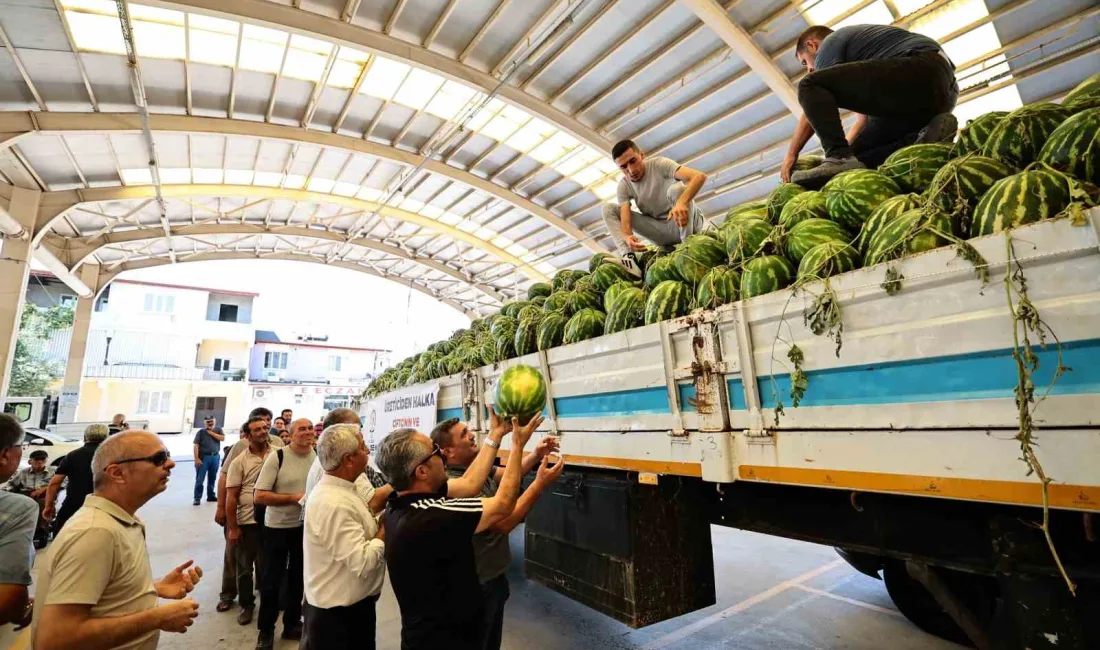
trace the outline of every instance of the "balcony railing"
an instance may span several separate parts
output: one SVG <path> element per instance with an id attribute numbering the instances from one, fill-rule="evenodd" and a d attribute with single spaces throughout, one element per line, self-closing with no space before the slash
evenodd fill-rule
<path id="1" fill-rule="evenodd" d="M 244 381 L 246 373 L 245 369 L 240 369 L 225 371 L 220 371 L 209 368 L 204 368 L 202 379 L 208 381 Z"/>
<path id="2" fill-rule="evenodd" d="M 86 365 L 84 376 L 90 378 L 145 379 L 153 380 L 212 381 L 244 381 L 246 373 L 244 369 L 224 371 L 218 371 L 208 367 L 187 367 L 165 366 L 138 364 L 124 364 L 102 365 Z"/>

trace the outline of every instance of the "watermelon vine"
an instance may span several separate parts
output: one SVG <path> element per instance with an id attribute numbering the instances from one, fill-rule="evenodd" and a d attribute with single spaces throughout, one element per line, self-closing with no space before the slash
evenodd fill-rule
<path id="1" fill-rule="evenodd" d="M 905 277 L 895 266 L 888 266 L 886 270 L 884 280 L 880 285 L 889 296 L 895 296 L 902 290 L 902 281 Z"/>

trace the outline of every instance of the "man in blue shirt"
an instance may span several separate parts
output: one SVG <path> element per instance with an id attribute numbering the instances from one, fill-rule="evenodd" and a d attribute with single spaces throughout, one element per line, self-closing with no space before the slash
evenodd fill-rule
<path id="1" fill-rule="evenodd" d="M 834 31 L 827 26 L 813 26 L 804 31 L 797 40 L 796 56 L 809 73 L 799 82 L 798 95 L 803 112 L 782 165 L 781 176 L 784 182 L 796 182 L 814 190 L 839 172 L 877 166 L 894 151 L 910 144 L 951 141 L 957 130 L 957 122 L 951 114 L 959 95 L 953 64 L 935 40 L 897 27 L 878 25 L 854 25 Z M 813 169 L 791 173 L 802 148 L 815 132 L 818 136 L 826 155 L 825 163 Z M 857 112 L 856 122 L 846 137 L 839 114 L 840 108 Z"/>
<path id="2" fill-rule="evenodd" d="M 219 470 L 220 450 L 220 444 L 225 438 L 222 428 L 217 426 L 215 418 L 211 416 L 204 419 L 204 428 L 197 431 L 193 441 L 193 453 L 196 470 L 193 505 L 198 506 L 202 497 L 204 477 L 206 481 L 207 502 L 217 502 L 215 487 Z"/>

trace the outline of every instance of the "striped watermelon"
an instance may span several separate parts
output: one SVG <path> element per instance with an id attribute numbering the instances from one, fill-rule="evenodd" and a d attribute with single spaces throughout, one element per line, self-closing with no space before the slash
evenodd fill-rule
<path id="1" fill-rule="evenodd" d="M 732 269 L 726 266 L 719 266 L 714 268 L 705 275 L 696 288 L 695 299 L 695 308 L 709 309 L 733 302 L 737 299 L 737 294 L 740 281 L 740 275 Z"/>
<path id="2" fill-rule="evenodd" d="M 561 345 L 563 340 L 565 327 L 568 321 L 567 317 L 558 313 L 551 313 L 546 315 L 538 326 L 536 333 L 537 337 L 537 350 L 544 351 Z"/>
<path id="3" fill-rule="evenodd" d="M 518 321 L 512 317 L 501 314 L 493 321 L 490 327 L 491 336 L 498 337 L 505 335 L 510 336 L 514 335 L 514 331 Z"/>
<path id="4" fill-rule="evenodd" d="M 725 247 L 730 265 L 740 264 L 742 260 L 747 259 L 757 254 L 771 235 L 774 228 L 771 223 L 761 219 L 745 219 L 723 230 L 723 234 L 725 238 Z"/>
<path id="5" fill-rule="evenodd" d="M 543 313 L 542 309 L 534 303 L 523 308 L 519 313 L 517 317 L 518 322 L 521 323 L 531 320 L 541 320 Z"/>
<path id="6" fill-rule="evenodd" d="M 494 339 L 494 344 L 493 361 L 498 362 L 513 358 L 516 356 L 514 344 L 514 330 L 506 333 L 502 336 Z"/>
<path id="7" fill-rule="evenodd" d="M 556 273 L 552 281 L 552 287 L 553 291 L 565 290 L 568 291 L 573 289 L 577 281 L 588 276 L 588 272 L 570 269 L 566 269 Z"/>
<path id="8" fill-rule="evenodd" d="M 549 296 L 543 306 L 543 311 L 547 313 L 560 313 L 567 317 L 573 313 L 570 306 L 571 295 L 571 291 L 556 291 Z"/>
<path id="9" fill-rule="evenodd" d="M 909 145 L 898 150 L 889 156 L 879 167 L 879 171 L 896 182 L 901 189 L 906 192 L 920 193 L 926 190 L 935 175 L 951 158 L 951 145 L 939 143 Z"/>
<path id="10" fill-rule="evenodd" d="M 781 185 L 770 193 L 767 198 L 767 220 L 773 224 L 778 223 L 783 208 L 791 198 L 806 191 L 802 186 L 794 183 L 786 183 Z"/>
<path id="11" fill-rule="evenodd" d="M 517 318 L 521 310 L 531 304 L 529 301 L 515 301 L 502 306 L 500 313 L 505 316 L 513 318 Z"/>
<path id="12" fill-rule="evenodd" d="M 745 300 L 785 288 L 790 285 L 794 275 L 794 268 L 786 258 L 776 255 L 756 257 L 746 262 L 742 269 L 741 286 L 741 299 Z"/>
<path id="13" fill-rule="evenodd" d="M 974 212 L 971 231 L 971 236 L 980 236 L 1002 231 L 1020 225 L 1054 217 L 1067 207 L 1070 201 L 1070 179 L 1065 175 L 1044 165 L 1038 165 L 1021 172 L 997 181 L 982 198 Z"/>
<path id="14" fill-rule="evenodd" d="M 659 284 L 648 296 L 644 310 L 645 324 L 651 324 L 685 315 L 691 310 L 692 295 L 691 290 L 686 284 L 676 281 L 666 281 Z"/>
<path id="15" fill-rule="evenodd" d="M 969 153 L 978 153 L 984 146 L 993 130 L 1008 113 L 1004 111 L 986 113 L 972 120 L 968 121 L 966 126 L 960 131 L 958 139 L 952 149 L 952 155 L 959 156 Z"/>
<path id="16" fill-rule="evenodd" d="M 1014 173 L 1015 169 L 997 160 L 975 154 L 968 154 L 947 163 L 936 175 L 924 196 L 927 200 L 950 216 L 955 224 L 954 234 L 966 236 L 970 231 L 970 219 L 974 208 L 980 199 L 996 181 Z"/>
<path id="17" fill-rule="evenodd" d="M 621 281 L 614 284 L 604 293 L 603 300 L 603 310 L 610 315 L 611 307 L 617 296 L 627 289 L 636 287 L 640 288 L 641 283 L 629 281 Z"/>
<path id="18" fill-rule="evenodd" d="M 667 255 L 654 260 L 647 269 L 644 280 L 647 287 L 655 287 L 662 282 L 670 280 L 679 280 L 681 279 L 675 265 L 675 261 L 673 255 Z"/>
<path id="19" fill-rule="evenodd" d="M 727 258 L 724 247 L 715 239 L 706 235 L 693 235 L 687 239 L 674 257 L 676 269 L 680 277 L 686 282 L 694 286 L 706 275 L 709 270 L 723 263 Z"/>
<path id="20" fill-rule="evenodd" d="M 796 224 L 786 236 L 785 250 L 788 258 L 797 265 L 812 248 L 818 245 L 830 241 L 847 244 L 852 240 L 851 234 L 840 225 L 835 222 L 825 219 L 807 219 Z"/>
<path id="21" fill-rule="evenodd" d="M 914 254 L 937 248 L 949 243 L 941 234 L 951 235 L 952 222 L 947 215 L 933 207 L 925 206 L 907 212 L 878 228 L 869 241 L 868 249 L 864 257 L 867 267 L 905 255 Z"/>
<path id="22" fill-rule="evenodd" d="M 806 191 L 791 198 L 784 206 L 779 219 L 779 225 L 789 229 L 802 220 L 813 218 L 829 219 L 826 197 L 823 193 L 815 191 Z"/>
<path id="23" fill-rule="evenodd" d="M 809 250 L 802 258 L 798 268 L 797 280 L 801 283 L 828 277 L 860 268 L 862 260 L 858 252 L 853 246 L 837 241 L 829 241 L 818 245 Z"/>
<path id="24" fill-rule="evenodd" d="M 640 288 L 628 286 L 617 294 L 607 313 L 604 333 L 609 334 L 627 330 L 644 324 L 644 320 L 646 300 L 645 292 Z"/>
<path id="25" fill-rule="evenodd" d="M 514 417 L 518 419 L 521 425 L 527 424 L 533 417 L 542 412 L 546 404 L 547 394 L 546 382 L 540 371 L 534 367 L 518 364 L 506 369 L 497 380 L 493 402 L 494 410 L 507 421 Z"/>
<path id="26" fill-rule="evenodd" d="M 513 342 L 515 352 L 517 356 L 521 356 L 535 352 L 537 349 L 537 333 L 540 321 L 532 319 L 530 320 L 521 320 L 517 327 Z"/>
<path id="27" fill-rule="evenodd" d="M 533 304 L 531 305 L 537 306 L 540 310 L 547 300 L 549 296 L 537 296 L 529 301 Z"/>
<path id="28" fill-rule="evenodd" d="M 750 214 L 754 217 L 759 218 L 766 218 L 767 204 L 767 198 L 744 203 L 734 206 L 727 210 L 725 220 L 728 221 L 733 219 L 742 214 Z"/>
<path id="29" fill-rule="evenodd" d="M 1075 109 L 1086 106 L 1090 108 L 1095 108 L 1095 102 L 1100 99 L 1100 71 L 1092 75 L 1083 81 L 1066 95 L 1063 101 L 1063 105 Z"/>
<path id="30" fill-rule="evenodd" d="M 604 292 L 613 284 L 620 281 L 632 279 L 632 276 L 623 267 L 616 263 L 610 262 L 605 262 L 598 267 L 591 275 L 592 283 L 593 287 L 600 292 Z"/>
<path id="31" fill-rule="evenodd" d="M 613 259 L 613 256 L 607 253 L 600 252 L 595 254 L 590 257 L 588 269 L 590 273 L 594 272 L 601 265 L 605 262 Z"/>
<path id="32" fill-rule="evenodd" d="M 570 310 L 574 315 L 588 308 L 599 310 L 602 305 L 602 293 L 589 288 L 581 287 L 573 290 L 570 294 Z"/>
<path id="33" fill-rule="evenodd" d="M 552 286 L 548 283 L 536 282 L 529 286 L 527 293 L 528 300 L 532 300 L 537 297 L 544 297 L 549 296 L 552 291 Z"/>
<path id="34" fill-rule="evenodd" d="M 875 209 L 863 226 L 856 241 L 855 246 L 864 255 L 871 238 L 878 228 L 907 212 L 920 206 L 920 197 L 916 194 L 904 194 L 886 200 Z"/>
<path id="35" fill-rule="evenodd" d="M 1062 123 L 1051 135 L 1039 154 L 1039 161 L 1079 179 L 1100 185 L 1100 108 L 1092 108 L 1073 115 Z M 1100 97 L 1100 81 L 1097 92 Z"/>
<path id="36" fill-rule="evenodd" d="M 563 340 L 563 344 L 570 344 L 593 338 L 603 334 L 606 316 L 601 310 L 590 308 L 586 308 L 573 315 L 565 326 Z"/>
<path id="37" fill-rule="evenodd" d="M 1051 134 L 1069 115 L 1071 110 L 1050 102 L 1026 105 L 1010 113 L 994 129 L 982 150 L 982 155 L 993 158 L 1017 168 L 1022 168 L 1034 161 Z"/>
<path id="38" fill-rule="evenodd" d="M 800 157 L 797 159 L 792 171 L 804 171 L 815 168 L 824 162 L 824 157 L 819 155 L 806 155 Z"/>
<path id="39" fill-rule="evenodd" d="M 826 197 L 826 206 L 831 219 L 852 232 L 858 232 L 873 210 L 885 200 L 901 193 L 900 187 L 892 179 L 881 173 L 873 170 L 863 169 L 844 172 L 834 177 L 825 184 L 821 191 Z"/>

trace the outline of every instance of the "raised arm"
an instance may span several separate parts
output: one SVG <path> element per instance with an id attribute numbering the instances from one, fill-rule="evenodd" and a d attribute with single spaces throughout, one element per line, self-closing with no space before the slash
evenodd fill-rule
<path id="1" fill-rule="evenodd" d="M 523 449 L 534 431 L 543 421 L 542 415 L 537 415 L 526 425 L 520 426 L 517 420 L 513 419 L 512 430 L 513 428 L 512 441 L 504 476 L 495 496 L 482 500 L 483 508 L 476 532 L 483 532 L 512 514 L 518 497 L 522 475 Z"/>
<path id="2" fill-rule="evenodd" d="M 533 506 L 545 489 L 559 478 L 564 469 L 564 460 L 559 458 L 554 465 L 549 465 L 549 455 L 542 459 L 535 480 L 519 498 L 513 511 L 510 515 L 490 527 L 490 531 L 507 535 L 520 523 L 524 521 Z"/>
<path id="3" fill-rule="evenodd" d="M 490 405 L 490 430 L 488 438 L 493 444 L 483 444 L 478 454 L 461 478 L 449 479 L 447 483 L 447 498 L 461 498 L 474 496 L 478 494 L 485 482 L 493 465 L 499 445 L 505 433 L 512 429 L 512 424 L 503 422 Z"/>

